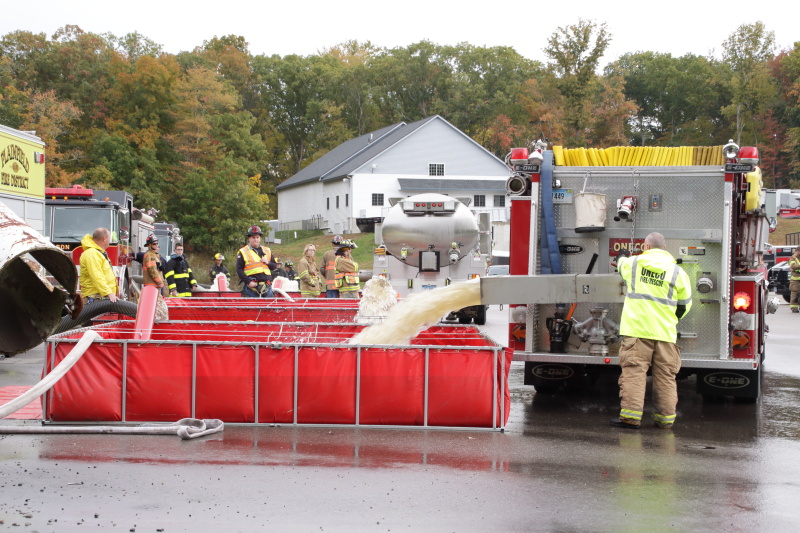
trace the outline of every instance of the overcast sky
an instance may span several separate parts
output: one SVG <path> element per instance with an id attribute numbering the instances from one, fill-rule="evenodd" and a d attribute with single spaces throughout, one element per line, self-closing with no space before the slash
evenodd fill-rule
<path id="1" fill-rule="evenodd" d="M 496 0 L 478 4 L 432 0 L 409 0 L 393 2 L 354 0 L 341 2 L 313 0 L 292 1 L 254 0 L 223 1 L 143 0 L 116 2 L 93 0 L 42 0 L 12 8 L 7 4 L 0 19 L 0 36 L 18 30 L 46 33 L 49 38 L 59 27 L 75 24 L 88 32 L 122 35 L 138 32 L 163 46 L 165 51 L 172 53 L 191 50 L 214 36 L 237 35 L 245 37 L 253 55 L 309 55 L 347 40 L 369 41 L 380 47 L 401 47 L 426 39 L 438 44 L 454 44 L 465 42 L 478 46 L 511 46 L 524 57 L 545 62 L 543 51 L 548 37 L 558 28 L 575 23 L 581 18 L 607 23 L 613 39 L 601 63 L 605 65 L 625 53 L 644 50 L 682 55 L 688 53 L 721 57 L 722 43 L 741 24 L 762 21 L 768 30 L 774 31 L 779 49 L 790 49 L 800 37 L 797 21 L 797 8 L 789 8 L 792 2 L 730 0 L 726 2 L 675 0 L 671 2 L 617 1 L 608 2 L 577 0 L 546 2 L 527 2 Z"/>

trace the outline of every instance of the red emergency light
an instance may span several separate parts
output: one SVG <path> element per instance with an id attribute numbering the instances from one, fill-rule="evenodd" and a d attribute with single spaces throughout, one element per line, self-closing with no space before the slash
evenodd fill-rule
<path id="1" fill-rule="evenodd" d="M 757 147 L 744 146 L 740 148 L 738 155 L 738 162 L 744 164 L 750 164 L 757 165 L 759 162 L 759 153 Z"/>
<path id="2" fill-rule="evenodd" d="M 742 311 L 748 309 L 751 303 L 751 299 L 750 295 L 744 292 L 739 292 L 734 295 L 733 300 L 733 305 L 734 309 Z"/>
<path id="3" fill-rule="evenodd" d="M 63 196 L 65 199 L 70 198 L 91 198 L 94 194 L 92 189 L 86 189 L 80 185 L 74 185 L 69 188 L 45 188 L 45 195 L 54 198 Z"/>
<path id="4" fill-rule="evenodd" d="M 512 148 L 511 153 L 510 160 L 512 164 L 520 164 L 520 165 L 528 163 L 529 152 L 527 148 Z"/>

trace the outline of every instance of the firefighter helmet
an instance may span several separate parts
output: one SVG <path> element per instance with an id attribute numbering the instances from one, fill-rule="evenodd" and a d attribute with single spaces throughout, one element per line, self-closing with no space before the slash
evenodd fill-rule
<path id="1" fill-rule="evenodd" d="M 340 243 L 340 247 L 353 249 L 357 248 L 357 247 L 356 243 L 351 240 L 347 239 L 348 240 L 344 240 Z"/>
<path id="2" fill-rule="evenodd" d="M 331 243 L 336 246 L 340 246 L 343 241 L 343 238 L 339 235 L 335 235 L 331 242 Z"/>
<path id="3" fill-rule="evenodd" d="M 215 260 L 224 260 L 225 258 L 223 254 L 219 253 L 216 253 L 214 257 Z"/>
<path id="4" fill-rule="evenodd" d="M 145 243 L 148 247 L 152 244 L 158 244 L 158 240 L 156 236 L 154 234 L 150 234 L 147 238 Z"/>
<path id="5" fill-rule="evenodd" d="M 288 267 L 293 267 L 294 264 L 292 260 L 288 260 L 283 264 Z"/>
<path id="6" fill-rule="evenodd" d="M 256 235 L 262 236 L 263 234 L 259 226 L 253 225 L 248 230 L 246 236 L 249 237 Z"/>

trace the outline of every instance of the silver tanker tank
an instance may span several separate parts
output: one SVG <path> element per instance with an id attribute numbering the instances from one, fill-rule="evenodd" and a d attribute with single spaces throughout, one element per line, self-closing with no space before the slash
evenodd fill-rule
<path id="1" fill-rule="evenodd" d="M 467 206 L 455 198 L 435 193 L 425 193 L 401 200 L 392 207 L 384 218 L 381 229 L 382 243 L 391 255 L 409 265 L 420 268 L 420 252 L 433 251 L 440 251 L 442 267 L 454 263 L 477 248 L 480 236 L 478 224 L 474 216 Z"/>

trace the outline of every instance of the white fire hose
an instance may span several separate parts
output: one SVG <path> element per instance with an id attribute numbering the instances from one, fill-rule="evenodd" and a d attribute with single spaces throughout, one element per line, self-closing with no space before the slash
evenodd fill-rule
<path id="1" fill-rule="evenodd" d="M 0 434 L 103 434 L 107 433 L 116 434 L 175 434 L 186 440 L 220 432 L 224 429 L 223 421 L 215 419 L 204 420 L 184 418 L 171 425 L 157 424 L 146 424 L 132 427 L 128 426 L 47 426 L 43 427 L 21 426 L 0 426 Z M 92 343 L 102 337 L 95 331 L 88 329 L 67 356 L 46 376 L 29 390 L 10 402 L 0 406 L 0 419 L 12 414 L 36 399 L 54 386 L 56 382 L 64 376 L 84 354 Z"/>

